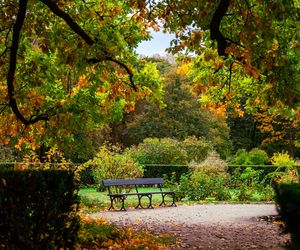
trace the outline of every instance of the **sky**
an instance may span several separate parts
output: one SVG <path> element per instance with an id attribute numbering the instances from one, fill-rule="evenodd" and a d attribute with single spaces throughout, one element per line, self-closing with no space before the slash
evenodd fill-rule
<path id="1" fill-rule="evenodd" d="M 175 35 L 171 34 L 167 34 L 160 32 L 151 32 L 152 38 L 153 36 L 152 40 L 148 41 L 143 41 L 145 42 L 140 43 L 136 51 L 139 55 L 147 56 L 151 56 L 155 54 L 159 54 L 162 55 L 168 53 L 164 50 L 170 46 L 170 41 L 174 39 L 175 37 Z"/>

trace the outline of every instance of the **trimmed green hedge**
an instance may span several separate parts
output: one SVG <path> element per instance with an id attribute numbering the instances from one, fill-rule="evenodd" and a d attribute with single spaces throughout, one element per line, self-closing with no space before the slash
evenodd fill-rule
<path id="1" fill-rule="evenodd" d="M 11 169 L 12 170 L 13 169 L 15 164 L 12 162 L 1 162 L 0 165 L 0 170 L 6 170 Z"/>
<path id="2" fill-rule="evenodd" d="M 188 174 L 190 171 L 189 167 L 186 165 L 171 165 L 153 164 L 145 164 L 144 166 L 143 164 L 144 174 L 143 176 L 146 178 L 151 178 L 167 176 L 168 179 L 171 179 L 172 175 L 172 173 L 175 173 L 176 177 L 176 180 L 179 182 L 181 176 L 185 174 Z"/>
<path id="3" fill-rule="evenodd" d="M 77 239 L 77 233 L 80 225 L 77 213 L 79 202 L 79 198 L 76 193 L 77 187 L 74 183 L 73 174 L 65 171 L 54 170 L 44 171 L 16 171 L 8 170 L 0 172 L 0 245 L 5 249 L 55 249 L 66 248 L 73 249 Z"/>
<path id="4" fill-rule="evenodd" d="M 284 231 L 291 234 L 291 249 L 300 249 L 300 184 L 280 184 L 275 187 L 276 197 L 276 201 L 279 206 L 278 210 L 282 220 L 285 222 Z"/>

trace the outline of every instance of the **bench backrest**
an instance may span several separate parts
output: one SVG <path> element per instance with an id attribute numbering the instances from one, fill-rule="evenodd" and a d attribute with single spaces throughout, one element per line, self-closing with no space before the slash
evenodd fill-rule
<path id="1" fill-rule="evenodd" d="M 141 185 L 162 185 L 164 180 L 162 179 L 164 178 L 137 178 L 133 179 L 111 179 L 103 180 L 103 186 L 107 187 L 114 186 L 122 186 Z"/>

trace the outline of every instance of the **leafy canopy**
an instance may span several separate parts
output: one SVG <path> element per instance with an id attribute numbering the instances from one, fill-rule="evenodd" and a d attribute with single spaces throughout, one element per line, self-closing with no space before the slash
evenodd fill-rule
<path id="1" fill-rule="evenodd" d="M 0 2 L 0 124 L 0 133 L 1 139 L 6 145 L 12 138 L 19 138 L 16 147 L 20 149 L 26 142 L 34 149 L 39 146 L 39 142 L 50 145 L 56 142 L 70 144 L 78 131 L 87 130 L 113 120 L 121 120 L 123 112 L 133 111 L 137 100 L 148 98 L 155 102 L 160 103 L 160 97 L 162 90 L 162 83 L 154 64 L 139 65 L 134 49 L 141 40 L 149 38 L 146 24 L 135 13 L 135 9 L 129 6 L 127 2 L 121 1 L 59 1 L 45 0 L 35 1 L 19 0 L 5 0 Z"/>

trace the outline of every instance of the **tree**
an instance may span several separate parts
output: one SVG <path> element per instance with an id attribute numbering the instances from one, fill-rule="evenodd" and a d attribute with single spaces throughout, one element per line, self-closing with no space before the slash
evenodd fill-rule
<path id="1" fill-rule="evenodd" d="M 280 113 L 276 110 L 268 109 L 270 110 L 263 110 L 255 113 L 255 118 L 259 123 L 258 129 L 266 135 L 262 143 L 268 145 L 272 145 L 273 148 L 276 148 L 277 143 L 277 151 L 281 151 L 284 149 L 286 149 L 292 157 L 296 157 L 298 152 L 300 151 L 295 149 L 299 147 L 299 143 L 300 135 L 299 131 L 300 129 L 299 118 L 299 114 L 293 114 L 291 110 L 287 109 L 284 114 Z M 275 153 L 275 151 L 271 153 Z"/>
<path id="2" fill-rule="evenodd" d="M 134 109 L 134 102 L 154 93 L 153 100 L 159 101 L 161 88 L 160 76 L 152 77 L 155 70 L 151 65 L 139 65 L 133 50 L 140 41 L 149 37 L 144 21 L 135 13 L 135 9 L 122 1 L 60 1 L 44 0 L 36 1 L 18 0 L 6 0 L 0 2 L 0 63 L 1 67 L 0 74 L 0 119 L 1 124 L 0 129 L 1 140 L 6 144 L 12 138 L 19 138 L 16 147 L 20 149 L 27 143 L 35 150 L 43 142 L 46 146 L 54 143 L 64 145 L 68 145 L 75 140 L 75 135 L 82 131 L 88 131 L 96 126 L 100 127 L 109 121 L 121 119 L 123 111 L 128 112 Z"/>
<path id="3" fill-rule="evenodd" d="M 168 63 L 165 59 L 147 59 L 156 61 L 158 67 L 161 71 L 162 76 L 165 81 L 165 85 L 163 101 L 165 105 L 163 108 L 145 101 L 138 103 L 135 111 L 127 115 L 122 123 L 119 127 L 119 139 L 124 145 L 129 146 L 141 143 L 144 139 L 149 137 L 162 138 L 168 137 L 180 140 L 184 140 L 189 136 L 203 137 L 212 142 L 219 152 L 224 158 L 230 154 L 231 148 L 231 142 L 229 136 L 229 129 L 224 118 L 201 108 L 197 99 L 191 92 L 193 85 L 187 78 L 177 73 L 177 65 Z"/>
<path id="4" fill-rule="evenodd" d="M 0 51 L 1 125 L 1 134 L 19 138 L 19 147 L 25 140 L 35 147 L 36 142 L 42 140 L 49 128 L 59 124 L 60 131 L 54 132 L 60 137 L 70 134 L 73 127 L 84 120 L 90 127 L 92 121 L 105 123 L 112 117 L 120 117 L 123 110 L 132 110 L 137 100 L 161 90 L 161 85 L 151 80 L 151 70 L 145 70 L 146 76 L 138 75 L 143 72 L 132 52 L 139 41 L 148 37 L 147 28 L 151 27 L 157 31 L 162 24 L 164 30 L 175 33 L 177 37 L 173 42 L 170 51 L 177 52 L 183 51 L 194 52 L 201 56 L 187 66 L 184 65 L 190 62 L 190 58 L 185 58 L 183 66 L 189 71 L 203 102 L 210 109 L 221 113 L 228 110 L 242 116 L 244 105 L 252 112 L 264 105 L 283 110 L 286 106 L 299 112 L 299 47 L 299 10 L 300 6 L 299 1 L 227 0 L 166 0 L 94 1 L 14 0 L 5 0 L 0 3 L 1 29 Z M 7 142 L 7 136 L 2 138 L 2 142 Z M 199 74 L 199 68 L 206 73 Z"/>
<path id="5" fill-rule="evenodd" d="M 258 106 L 267 105 L 273 107 L 280 107 L 284 105 L 297 110 L 299 102 L 299 65 L 300 42 L 299 23 L 300 5 L 298 0 L 291 1 L 231 0 L 215 0 L 211 1 L 201 0 L 188 0 L 175 1 L 163 0 L 155 4 L 155 0 L 144 6 L 142 14 L 163 20 L 163 28 L 176 34 L 177 38 L 172 43 L 173 47 L 169 50 L 178 51 L 194 52 L 200 56 L 188 66 L 194 71 L 193 79 L 201 91 L 202 101 L 210 104 L 210 108 L 220 112 L 230 109 L 242 115 L 242 109 L 239 102 L 248 104 L 248 108 L 254 109 Z M 191 60 L 185 60 L 187 64 Z"/>

